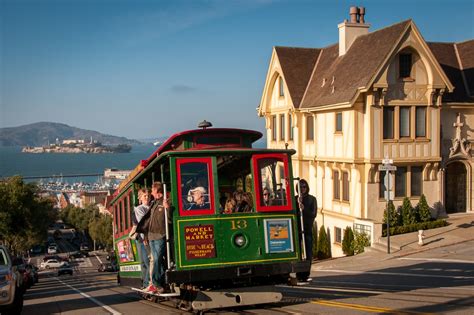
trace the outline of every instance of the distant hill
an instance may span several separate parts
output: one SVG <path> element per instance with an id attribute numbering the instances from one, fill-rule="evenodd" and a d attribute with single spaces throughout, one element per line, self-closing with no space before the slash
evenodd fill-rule
<path id="1" fill-rule="evenodd" d="M 0 128 L 0 146 L 41 146 L 46 145 L 49 143 L 55 143 L 56 139 L 57 139 L 61 142 L 66 139 L 83 139 L 87 141 L 92 139 L 106 145 L 131 144 L 140 144 L 140 141 L 100 133 L 96 131 L 81 129 L 60 123 L 46 122 L 39 122 L 31 124 L 16 127 L 4 128 Z"/>

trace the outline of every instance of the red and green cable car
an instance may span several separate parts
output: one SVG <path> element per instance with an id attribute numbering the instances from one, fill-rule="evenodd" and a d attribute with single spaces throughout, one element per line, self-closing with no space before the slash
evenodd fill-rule
<path id="1" fill-rule="evenodd" d="M 140 263 L 135 242 L 127 236 L 131 228 L 133 208 L 137 203 L 137 189 L 150 186 L 156 181 L 164 182 L 171 209 L 170 223 L 167 229 L 167 253 L 166 284 L 174 290 L 180 289 L 183 298 L 183 290 L 224 289 L 287 283 L 291 273 L 307 270 L 309 262 L 304 260 L 299 210 L 294 195 L 291 156 L 296 151 L 288 149 L 253 148 L 252 144 L 263 136 L 259 132 L 247 130 L 219 128 L 204 128 L 175 134 L 147 159 L 142 161 L 127 179 L 120 186 L 109 205 L 114 217 L 114 241 L 120 267 L 119 275 L 121 284 L 139 287 L 141 282 Z M 198 200 L 194 191 L 199 191 Z"/>

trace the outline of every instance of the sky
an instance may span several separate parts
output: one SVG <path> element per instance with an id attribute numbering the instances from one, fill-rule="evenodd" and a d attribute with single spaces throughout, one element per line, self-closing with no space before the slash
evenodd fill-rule
<path id="1" fill-rule="evenodd" d="M 364 1 L 242 0 L 238 1 L 210 0 L 173 0 L 0 0 L 0 127 L 14 127 L 42 121 L 65 123 L 72 126 L 135 139 L 156 138 L 195 128 L 199 122 L 205 119 L 212 122 L 215 127 L 232 127 L 264 131 L 264 119 L 258 117 L 256 110 L 260 102 L 273 46 L 285 46 L 314 48 L 332 45 L 338 41 L 338 24 L 349 17 L 349 7 L 353 5 L 366 7 L 366 20 L 372 31 L 412 18 L 426 41 L 456 42 L 474 39 L 474 1 L 470 0 L 400 0 L 392 1 L 374 0 Z"/>

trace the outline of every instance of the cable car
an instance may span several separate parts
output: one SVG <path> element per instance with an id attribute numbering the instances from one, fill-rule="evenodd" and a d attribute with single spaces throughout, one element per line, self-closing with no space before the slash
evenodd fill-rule
<path id="1" fill-rule="evenodd" d="M 251 147 L 262 135 L 259 131 L 225 128 L 211 128 L 209 123 L 203 122 L 200 129 L 190 130 L 175 134 L 166 141 L 148 158 L 140 162 L 127 179 L 120 184 L 108 206 L 114 218 L 114 247 L 118 257 L 120 285 L 140 288 L 141 284 L 141 270 L 136 241 L 128 237 L 132 224 L 133 207 L 138 204 L 137 191 L 142 188 L 150 188 L 153 182 L 158 181 L 164 184 L 166 195 L 171 206 L 166 235 L 166 261 L 165 282 L 171 292 L 162 295 L 175 299 L 180 306 L 188 310 L 201 310 L 229 306 L 274 302 L 280 300 L 282 295 L 273 289 L 275 284 L 287 283 L 295 273 L 309 268 L 309 262 L 305 260 L 304 246 L 301 228 L 301 215 L 294 197 L 291 155 L 296 152 L 291 149 L 269 149 Z"/>

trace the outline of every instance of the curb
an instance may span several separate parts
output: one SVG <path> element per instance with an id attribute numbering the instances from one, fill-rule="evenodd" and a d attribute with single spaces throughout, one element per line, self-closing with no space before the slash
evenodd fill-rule
<path id="1" fill-rule="evenodd" d="M 395 254 L 391 257 L 386 259 L 391 259 L 403 257 L 411 255 L 418 253 L 427 251 L 433 249 L 441 248 L 453 245 L 455 245 L 471 241 L 474 241 L 474 238 L 470 238 L 472 239 L 467 239 L 460 241 L 443 245 L 430 247 L 425 248 L 421 248 L 418 250 L 414 250 L 410 252 L 404 253 L 397 255 Z"/>

